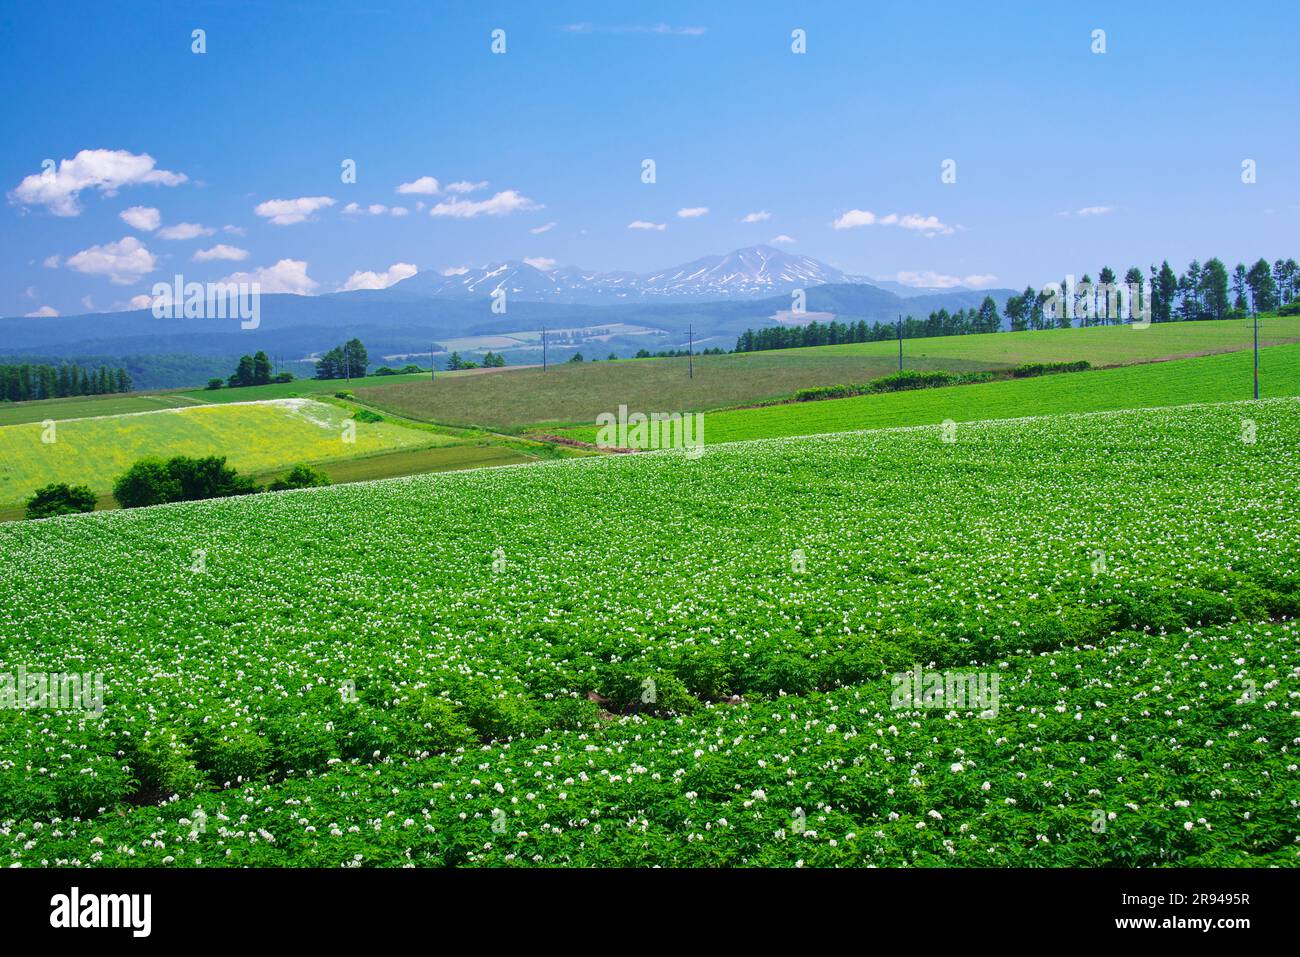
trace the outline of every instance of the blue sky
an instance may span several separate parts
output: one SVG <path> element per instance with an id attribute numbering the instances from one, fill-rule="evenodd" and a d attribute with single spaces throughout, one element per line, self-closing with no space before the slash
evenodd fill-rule
<path id="1" fill-rule="evenodd" d="M 178 271 L 199 282 L 246 271 L 284 289 L 320 293 L 389 281 L 410 266 L 440 270 L 510 258 L 640 272 L 785 236 L 782 247 L 866 276 L 1038 287 L 1069 272 L 1219 256 L 1230 262 L 1295 255 L 1300 226 L 1300 166 L 1294 5 L 1034 3 L 995 5 L 891 3 L 137 3 L 121 6 L 72 2 L 56 18 L 44 4 L 8 4 L 0 15 L 1 116 L 0 315 L 23 315 L 44 308 L 66 315 L 120 307 Z M 438 192 L 397 192 L 425 176 L 438 180 Z M 333 201 L 290 223 L 314 204 L 261 205 L 322 197 Z M 342 160 L 356 160 L 357 183 L 340 182 Z M 506 54 L 491 53 L 491 31 L 506 30 Z M 1257 183 L 1241 183 L 1242 160 L 1256 160 Z M 206 30 L 207 53 L 191 53 L 193 29 Z M 642 159 L 655 159 L 657 182 L 641 183 Z M 807 53 L 791 52 L 793 29 L 806 30 Z M 956 160 L 957 182 L 940 182 L 943 160 Z M 1092 30 L 1106 30 L 1106 53 L 1092 53 Z M 45 158 L 56 161 L 53 182 L 37 183 Z"/>

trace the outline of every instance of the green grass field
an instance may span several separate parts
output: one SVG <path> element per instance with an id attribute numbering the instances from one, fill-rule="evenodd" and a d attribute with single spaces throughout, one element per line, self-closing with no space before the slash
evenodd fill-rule
<path id="1" fill-rule="evenodd" d="M 586 424 L 624 404 L 634 412 L 709 410 L 759 402 L 813 386 L 865 381 L 897 370 L 896 341 L 695 358 L 695 378 L 687 378 L 687 359 L 637 360 L 554 366 L 548 370 L 522 369 L 509 374 L 359 387 L 357 397 L 370 404 L 421 420 L 510 431 L 554 424 Z M 1251 346 L 1251 331 L 1247 321 L 1154 324 L 1147 329 L 1119 326 L 907 340 L 903 345 L 907 369 L 964 371 L 1005 368 L 1027 362 L 1088 360 L 1095 365 L 1113 365 L 1245 349 Z M 1265 344 L 1300 341 L 1300 318 L 1263 319 L 1261 339 Z"/>
<path id="2" fill-rule="evenodd" d="M 962 422 L 1054 414 L 1172 406 L 1201 402 L 1220 402 L 1252 398 L 1252 355 L 1248 351 L 1195 358 L 1156 362 L 1083 372 L 958 386 L 706 413 L 704 436 L 705 444 L 767 438 L 941 423 L 945 419 Z M 1300 395 L 1300 344 L 1269 347 L 1261 350 L 1261 398 Z M 592 425 L 555 431 L 559 436 L 594 443 L 598 429 Z"/>
<path id="3" fill-rule="evenodd" d="M 695 378 L 687 378 L 687 359 L 658 359 L 557 365 L 544 372 L 539 368 L 521 369 L 502 374 L 356 389 L 357 398 L 376 407 L 427 421 L 513 432 L 538 423 L 593 420 L 598 413 L 626 404 L 632 407 L 675 408 L 713 408 L 744 403 L 806 387 L 888 374 L 892 367 L 888 358 L 832 355 L 807 350 L 808 354 L 794 356 L 779 352 L 695 357 Z M 988 368 L 985 362 L 946 358 L 919 362 L 920 367 L 960 371 Z"/>
<path id="4" fill-rule="evenodd" d="M 1294 866 L 1300 862 L 1300 781 L 1294 749 L 1300 681 L 1299 403 L 1280 400 L 971 423 L 947 442 L 935 427 L 720 444 L 694 460 L 677 453 L 615 456 L 82 515 L 0 526 L 0 658 L 36 674 L 99 675 L 99 706 L 0 707 L 0 856 L 9 867 L 749 866 L 1046 867 Z"/>
<path id="5" fill-rule="evenodd" d="M 1097 367 L 1251 349 L 1254 325 L 1250 319 L 1235 320 L 1157 323 L 1145 328 L 1122 325 L 910 340 L 903 343 L 907 357 L 934 359 L 960 357 L 974 361 L 1012 365 L 1030 362 L 1087 360 Z M 1300 341 L 1300 317 L 1261 317 L 1260 322 L 1260 345 L 1273 345 Z M 897 355 L 896 341 L 783 350 L 791 356 L 812 351 L 849 355 Z"/>
<path id="6" fill-rule="evenodd" d="M 52 482 L 88 485 L 95 493 L 108 493 L 115 478 L 139 458 L 181 455 L 225 455 L 231 465 L 243 472 L 260 472 L 301 462 L 322 463 L 399 450 L 454 444 L 456 439 L 432 431 L 411 429 L 389 423 L 355 423 L 355 442 L 343 440 L 348 411 L 340 407 L 304 399 L 234 405 L 193 406 L 188 408 L 70 420 L 55 425 L 51 442 L 41 441 L 46 431 L 39 422 L 0 427 L 0 504 L 13 505 L 27 498 L 36 488 Z"/>
<path id="7" fill-rule="evenodd" d="M 291 382 L 235 388 L 224 387 L 218 390 L 198 389 L 183 390 L 172 394 L 190 400 L 208 403 L 231 403 L 327 394 L 332 395 L 338 392 L 430 381 L 429 373 L 417 373 L 386 376 L 370 375 L 362 378 L 322 380 L 311 378 L 300 378 Z M 474 369 L 454 372 L 438 372 L 438 378 L 456 379 L 480 374 L 501 372 L 501 370 Z"/>
<path id="8" fill-rule="evenodd" d="M 196 402 L 185 396 L 172 393 L 141 393 L 40 400 L 18 403 L 0 403 L 0 427 L 49 420 L 59 421 L 87 417 L 113 415 L 194 406 Z"/>

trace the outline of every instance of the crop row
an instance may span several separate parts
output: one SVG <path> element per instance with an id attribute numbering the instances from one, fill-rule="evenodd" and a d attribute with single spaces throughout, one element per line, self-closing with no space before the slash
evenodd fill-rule
<path id="1" fill-rule="evenodd" d="M 1071 646 L 1104 645 L 1115 632 L 1161 633 L 1295 616 L 1300 603 L 1299 476 L 1300 405 L 1279 401 L 776 440 L 711 448 L 698 460 L 671 452 L 403 480 L 52 520 L 0 528 L 0 671 L 103 673 L 104 714 L 41 710 L 0 710 L 0 822 L 28 834 L 27 822 L 96 817 L 119 806 L 258 782 L 293 782 L 351 762 L 370 765 L 553 733 L 580 755 L 585 735 L 627 713 L 664 719 L 710 713 L 718 703 L 813 695 L 866 684 L 919 663 L 954 668 Z"/>

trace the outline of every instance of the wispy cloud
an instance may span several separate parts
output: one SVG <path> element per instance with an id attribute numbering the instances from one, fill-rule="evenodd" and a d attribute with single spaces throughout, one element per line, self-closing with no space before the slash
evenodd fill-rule
<path id="1" fill-rule="evenodd" d="M 530 229 L 529 232 L 534 235 L 539 235 L 547 232 L 559 225 L 553 221 Z"/>
<path id="2" fill-rule="evenodd" d="M 698 218 L 708 214 L 710 208 L 703 206 L 698 207 L 689 207 L 678 209 L 676 213 L 677 217 L 682 218 Z"/>
<path id="3" fill-rule="evenodd" d="M 1061 217 L 1068 218 L 1073 216 L 1086 217 L 1111 214 L 1114 211 L 1115 207 L 1107 205 L 1095 205 L 1084 207 L 1074 211 L 1064 211 L 1056 214 Z"/>
<path id="4" fill-rule="evenodd" d="M 964 276 L 955 276 L 929 271 L 901 271 L 889 276 L 879 278 L 894 281 L 907 286 L 930 288 L 950 288 L 961 286 L 977 289 L 989 287 L 997 281 L 997 276 L 990 274 L 975 274 Z"/>
<path id="5" fill-rule="evenodd" d="M 254 210 L 257 215 L 267 219 L 274 225 L 288 225 L 300 223 L 310 218 L 316 211 L 336 205 L 332 197 L 318 196 L 289 199 L 268 200 L 257 205 Z"/>
<path id="6" fill-rule="evenodd" d="M 223 261 L 242 261 L 247 258 L 249 254 L 247 250 L 226 244 L 218 244 L 206 250 L 202 249 L 195 252 L 192 258 L 194 262 Z"/>
<path id="7" fill-rule="evenodd" d="M 658 224 L 641 220 L 634 220 L 628 224 L 627 228 L 635 230 L 654 230 L 661 231 L 666 230 L 666 223 Z"/>
<path id="8" fill-rule="evenodd" d="M 453 198 L 439 203 L 430 208 L 429 213 L 432 217 L 475 218 L 481 215 L 498 216 L 515 212 L 539 209 L 544 207 L 514 190 L 506 190 L 497 193 L 488 199 L 475 201 Z"/>
<path id="9" fill-rule="evenodd" d="M 923 233 L 927 238 L 935 236 L 952 234 L 956 229 L 943 223 L 935 215 L 925 216 L 918 214 L 890 214 L 879 216 L 870 210 L 852 209 L 837 218 L 832 225 L 838 230 L 877 225 L 892 226 Z"/>
<path id="10" fill-rule="evenodd" d="M 762 210 L 748 213 L 739 220 L 743 223 L 750 224 L 769 220 L 771 216 L 770 211 Z"/>
<path id="11" fill-rule="evenodd" d="M 785 234 L 780 234 L 770 240 L 771 244 L 775 245 L 792 244 L 796 243 L 796 240 L 790 236 Z"/>
<path id="12" fill-rule="evenodd" d="M 398 217 L 407 215 L 409 211 L 406 207 L 398 206 L 391 207 L 377 203 L 363 206 L 351 201 L 342 210 L 343 214 L 352 215 L 381 216 L 386 215 Z"/>
<path id="13" fill-rule="evenodd" d="M 48 305 L 43 305 L 37 310 L 25 314 L 25 318 L 59 317 L 59 311 Z"/>
<path id="14" fill-rule="evenodd" d="M 159 230 L 156 235 L 160 238 L 167 240 L 184 240 L 213 235 L 216 231 L 215 229 L 192 223 L 179 223 Z"/>

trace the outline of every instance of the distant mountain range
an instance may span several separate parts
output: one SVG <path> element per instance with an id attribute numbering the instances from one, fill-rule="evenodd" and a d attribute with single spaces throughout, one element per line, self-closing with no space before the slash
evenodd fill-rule
<path id="1" fill-rule="evenodd" d="M 901 287 L 905 294 L 807 257 L 792 255 L 769 246 L 755 246 L 649 273 L 596 272 L 570 267 L 544 270 L 522 262 L 505 262 L 449 275 L 425 271 L 385 289 L 352 291 L 309 297 L 284 294 L 262 295 L 260 327 L 244 330 L 231 319 L 157 319 L 147 310 L 48 318 L 0 319 L 0 357 L 116 357 L 156 355 L 190 356 L 225 361 L 260 349 L 288 360 L 320 353 L 354 334 L 365 342 L 372 357 L 429 354 L 431 343 L 540 330 L 616 328 L 599 342 L 599 354 L 631 355 L 641 347 L 657 350 L 685 347 L 688 328 L 697 343 L 730 348 L 745 329 L 807 320 L 790 314 L 792 291 L 806 290 L 807 319 L 888 322 L 902 315 L 925 316 L 932 310 L 977 307 L 986 294 L 1002 305 L 1014 290 L 924 289 Z M 523 343 L 512 356 L 509 345 L 498 342 L 480 347 L 505 351 L 511 364 L 535 359 Z M 492 311 L 492 293 L 506 291 L 506 313 Z M 618 326 L 640 326 L 640 333 L 623 333 Z M 475 345 L 452 346 L 473 354 Z M 159 381 L 152 385 L 196 383 Z"/>
<path id="2" fill-rule="evenodd" d="M 625 272 L 595 272 L 571 266 L 544 270 L 519 260 L 496 263 L 448 275 L 424 272 L 390 287 L 393 295 L 478 300 L 505 291 L 508 299 L 576 304 L 611 305 L 665 301 L 709 301 L 729 299 L 755 299 L 818 285 L 867 282 L 866 278 L 849 276 L 836 268 L 809 257 L 792 255 L 769 245 L 758 245 L 644 274 Z"/>

